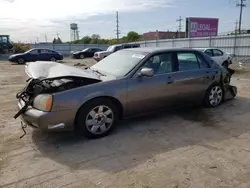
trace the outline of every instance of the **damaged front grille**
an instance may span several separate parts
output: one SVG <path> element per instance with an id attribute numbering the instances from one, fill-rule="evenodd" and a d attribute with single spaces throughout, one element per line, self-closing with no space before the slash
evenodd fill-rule
<path id="1" fill-rule="evenodd" d="M 80 77 L 68 76 L 65 76 L 61 77 L 48 78 L 28 79 L 27 81 L 28 83 L 26 87 L 18 93 L 15 95 L 19 102 L 20 100 L 24 102 L 24 105 L 14 117 L 15 119 L 25 112 L 30 105 L 31 107 L 36 96 L 40 94 L 51 93 L 55 93 L 60 92 L 71 89 L 87 85 L 95 83 L 100 82 L 100 80 L 93 79 Z"/>

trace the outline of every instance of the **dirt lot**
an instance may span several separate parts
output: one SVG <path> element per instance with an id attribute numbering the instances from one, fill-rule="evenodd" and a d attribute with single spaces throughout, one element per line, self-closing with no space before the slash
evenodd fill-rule
<path id="1" fill-rule="evenodd" d="M 163 112 L 156 115 L 124 121 L 112 135 L 96 140 L 88 140 L 84 138 L 75 137 L 73 133 L 45 134 L 31 128 L 27 129 L 28 133 L 23 139 L 18 138 L 22 135 L 19 120 L 14 120 L 13 116 L 16 111 L 15 93 L 25 85 L 24 65 L 12 65 L 2 61 L 0 65 L 0 101 L 1 105 L 0 124 L 0 187 L 9 188 L 15 187 L 20 188 L 37 187 L 66 188 L 73 187 L 86 188 L 90 187 L 127 188 L 204 188 L 208 187 L 239 188 L 250 187 L 250 107 L 250 75 L 246 72 L 234 76 L 232 82 L 238 86 L 239 92 L 237 98 L 227 102 L 215 109 L 206 109 L 200 108 Z"/>

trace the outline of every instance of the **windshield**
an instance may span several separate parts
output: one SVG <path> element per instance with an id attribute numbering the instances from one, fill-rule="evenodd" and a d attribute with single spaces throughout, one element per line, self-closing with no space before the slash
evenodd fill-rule
<path id="1" fill-rule="evenodd" d="M 108 74 L 112 75 L 116 77 L 122 77 L 129 73 L 147 54 L 147 53 L 133 51 L 121 50 L 123 51 L 119 51 L 112 54 L 103 59 L 91 67 L 92 70 L 97 70 L 100 72 L 104 74 Z"/>
<path id="2" fill-rule="evenodd" d="M 116 46 L 109 46 L 107 50 L 108 51 L 113 51 L 115 47 Z"/>
<path id="3" fill-rule="evenodd" d="M 84 52 L 88 50 L 90 48 L 85 48 L 87 49 L 83 49 L 82 52 Z"/>

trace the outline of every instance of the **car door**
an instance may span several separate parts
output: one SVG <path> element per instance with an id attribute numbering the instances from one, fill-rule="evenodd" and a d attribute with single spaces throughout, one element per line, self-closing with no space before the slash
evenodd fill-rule
<path id="1" fill-rule="evenodd" d="M 212 84 L 215 79 L 215 76 L 216 72 L 210 67 L 208 62 L 203 58 L 202 54 L 194 51 L 182 51 L 180 52 L 176 52 L 176 57 L 178 61 L 178 69 L 172 76 L 173 79 L 175 84 L 178 89 L 178 93 L 179 103 L 189 103 L 200 102 L 204 97 L 206 91 L 208 87 Z"/>
<path id="2" fill-rule="evenodd" d="M 28 62 L 30 62 L 37 61 L 38 57 L 39 53 L 38 55 L 38 51 L 39 50 L 36 49 L 32 50 L 25 56 L 25 60 Z"/>
<path id="3" fill-rule="evenodd" d="M 38 60 L 41 61 L 49 61 L 50 59 L 50 54 L 48 50 L 46 49 L 41 49 L 39 54 L 38 55 Z"/>
<path id="4" fill-rule="evenodd" d="M 90 53 L 91 51 L 90 57 L 92 58 L 94 56 L 95 52 L 101 51 L 98 49 L 95 48 L 91 49 Z"/>
<path id="5" fill-rule="evenodd" d="M 213 53 L 213 58 L 219 65 L 223 65 L 222 64 L 224 61 L 223 56 L 223 52 L 221 50 L 217 49 L 212 49 Z"/>
<path id="6" fill-rule="evenodd" d="M 174 100 L 176 98 L 175 93 L 176 95 L 176 89 L 171 78 L 173 74 L 173 65 L 174 63 L 172 57 L 173 57 L 171 52 L 163 53 L 154 55 L 150 57 L 145 61 L 144 65 L 139 68 L 137 73 L 128 81 L 128 94 L 127 98 L 128 98 L 127 104 L 128 110 L 128 115 L 137 114 L 143 113 L 171 106 L 174 104 Z M 142 76 L 138 76 L 138 74 L 142 68 L 152 68 L 154 71 L 154 75 L 151 77 Z"/>

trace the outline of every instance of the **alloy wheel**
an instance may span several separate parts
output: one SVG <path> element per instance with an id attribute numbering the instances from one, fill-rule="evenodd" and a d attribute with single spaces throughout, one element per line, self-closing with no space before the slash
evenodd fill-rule
<path id="1" fill-rule="evenodd" d="M 108 107 L 103 105 L 99 105 L 99 106 L 94 107 L 88 114 L 85 121 L 85 124 L 87 128 L 92 134 L 96 134 L 97 135 L 102 134 L 106 132 L 111 128 L 114 121 L 114 114 L 112 110 Z"/>
<path id="2" fill-rule="evenodd" d="M 214 86 L 211 90 L 209 96 L 209 102 L 212 106 L 216 106 L 219 105 L 222 100 L 222 96 L 223 98 L 222 94 L 223 94 L 222 90 L 220 86 Z"/>

